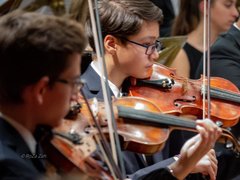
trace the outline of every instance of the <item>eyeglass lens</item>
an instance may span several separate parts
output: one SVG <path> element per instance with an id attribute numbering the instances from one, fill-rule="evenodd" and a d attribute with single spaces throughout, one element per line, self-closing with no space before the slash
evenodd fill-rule
<path id="1" fill-rule="evenodd" d="M 158 53 L 161 49 L 161 45 L 159 41 L 156 42 L 156 43 L 152 45 L 147 48 L 146 53 L 148 55 L 152 54 L 156 49 Z"/>

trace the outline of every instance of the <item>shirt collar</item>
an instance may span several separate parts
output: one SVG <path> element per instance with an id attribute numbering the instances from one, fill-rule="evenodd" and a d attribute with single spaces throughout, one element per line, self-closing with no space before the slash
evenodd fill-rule
<path id="1" fill-rule="evenodd" d="M 236 22 L 233 24 L 235 28 L 236 27 L 239 31 L 240 29 L 240 27 L 238 27 Z"/>
<path id="2" fill-rule="evenodd" d="M 113 93 L 115 97 L 121 97 L 121 93 L 122 94 L 120 89 L 114 84 L 109 80 L 108 81 L 109 86 Z M 99 65 L 97 61 L 92 61 L 91 64 L 92 67 L 101 78 L 102 74 L 100 70 Z M 105 77 L 104 78 L 105 80 Z"/>
<path id="3" fill-rule="evenodd" d="M 29 130 L 19 123 L 11 118 L 5 115 L 0 112 L 0 116 L 16 129 L 18 132 L 22 137 L 28 146 L 30 150 L 34 155 L 36 151 L 36 145 L 37 143 L 31 132 Z"/>

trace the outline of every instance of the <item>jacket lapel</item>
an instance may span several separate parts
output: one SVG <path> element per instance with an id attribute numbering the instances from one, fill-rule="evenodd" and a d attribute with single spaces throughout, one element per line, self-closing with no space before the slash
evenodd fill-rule
<path id="1" fill-rule="evenodd" d="M 98 99 L 103 100 L 103 93 L 101 85 L 101 81 L 100 77 L 92 67 L 90 64 L 88 68 L 85 72 L 81 77 L 82 81 L 84 82 L 84 86 L 83 91 L 87 98 L 91 98 L 96 97 Z M 114 95 L 110 88 L 110 95 L 112 96 Z"/>
<path id="2" fill-rule="evenodd" d="M 240 48 L 240 30 L 233 26 L 232 26 L 230 30 L 229 31 L 229 35 L 230 33 L 233 37 L 234 41 L 236 41 L 237 44 Z"/>
<path id="3" fill-rule="evenodd" d="M 13 128 L 7 121 L 2 118 L 0 118 L 0 138 L 3 143 L 19 155 L 19 157 L 25 160 L 25 162 L 33 164 L 40 172 L 45 172 L 45 165 L 42 159 L 37 158 L 35 154 L 32 154 L 28 146 L 21 136 L 18 132 L 18 131 Z M 42 161 L 39 163 L 35 164 L 35 161 Z"/>

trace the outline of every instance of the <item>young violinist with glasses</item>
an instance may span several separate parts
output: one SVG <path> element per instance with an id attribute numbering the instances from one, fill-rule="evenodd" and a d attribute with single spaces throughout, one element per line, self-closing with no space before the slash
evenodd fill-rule
<path id="1" fill-rule="evenodd" d="M 163 17 L 161 10 L 148 0 L 98 0 L 98 9 L 102 32 L 104 49 L 105 53 L 104 56 L 106 63 L 109 87 L 111 91 L 111 95 L 117 97 L 121 97 L 121 91 L 123 83 L 128 77 L 141 78 L 147 78 L 154 62 L 158 57 L 158 53 L 161 49 L 161 44 L 158 40 L 160 27 Z M 131 179 L 147 179 L 162 178 L 166 177 L 166 179 L 173 178 L 183 179 L 191 172 L 196 173 L 198 172 L 210 175 L 211 179 L 215 179 L 217 168 L 217 162 L 214 151 L 210 150 L 212 146 L 211 144 L 215 142 L 221 131 L 209 120 L 197 122 L 200 127 L 200 141 L 194 143 L 194 138 L 188 141 L 182 149 L 180 157 L 176 162 L 174 158 L 169 158 L 170 151 L 174 150 L 175 146 L 167 146 L 162 152 L 157 154 L 154 164 L 147 166 L 146 162 L 141 154 L 126 151 L 122 151 L 126 172 Z M 94 59 L 81 77 L 86 83 L 83 88 L 83 90 L 87 98 L 97 97 L 99 99 L 103 99 L 103 96 L 100 79 L 101 73 L 98 64 L 98 59 Z M 95 48 L 92 29 L 89 20 L 86 25 L 86 32 L 89 38 L 89 43 L 95 52 Z M 170 167 L 172 174 L 164 175 L 166 167 Z M 194 157 L 192 149 L 198 156 Z M 191 147 L 187 146 L 190 144 L 194 146 Z M 179 144 L 176 139 L 175 144 Z"/>

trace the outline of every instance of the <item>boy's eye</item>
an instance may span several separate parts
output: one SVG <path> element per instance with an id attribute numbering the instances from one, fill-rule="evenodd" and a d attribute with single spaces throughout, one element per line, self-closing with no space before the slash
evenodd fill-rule
<path id="1" fill-rule="evenodd" d="M 225 7 L 230 8 L 233 4 L 233 2 L 227 1 L 229 2 L 225 2 L 224 6 L 225 4 Z"/>
<path id="2" fill-rule="evenodd" d="M 144 45 L 149 46 L 155 43 L 151 43 L 147 42 L 149 43 L 143 43 Z"/>

